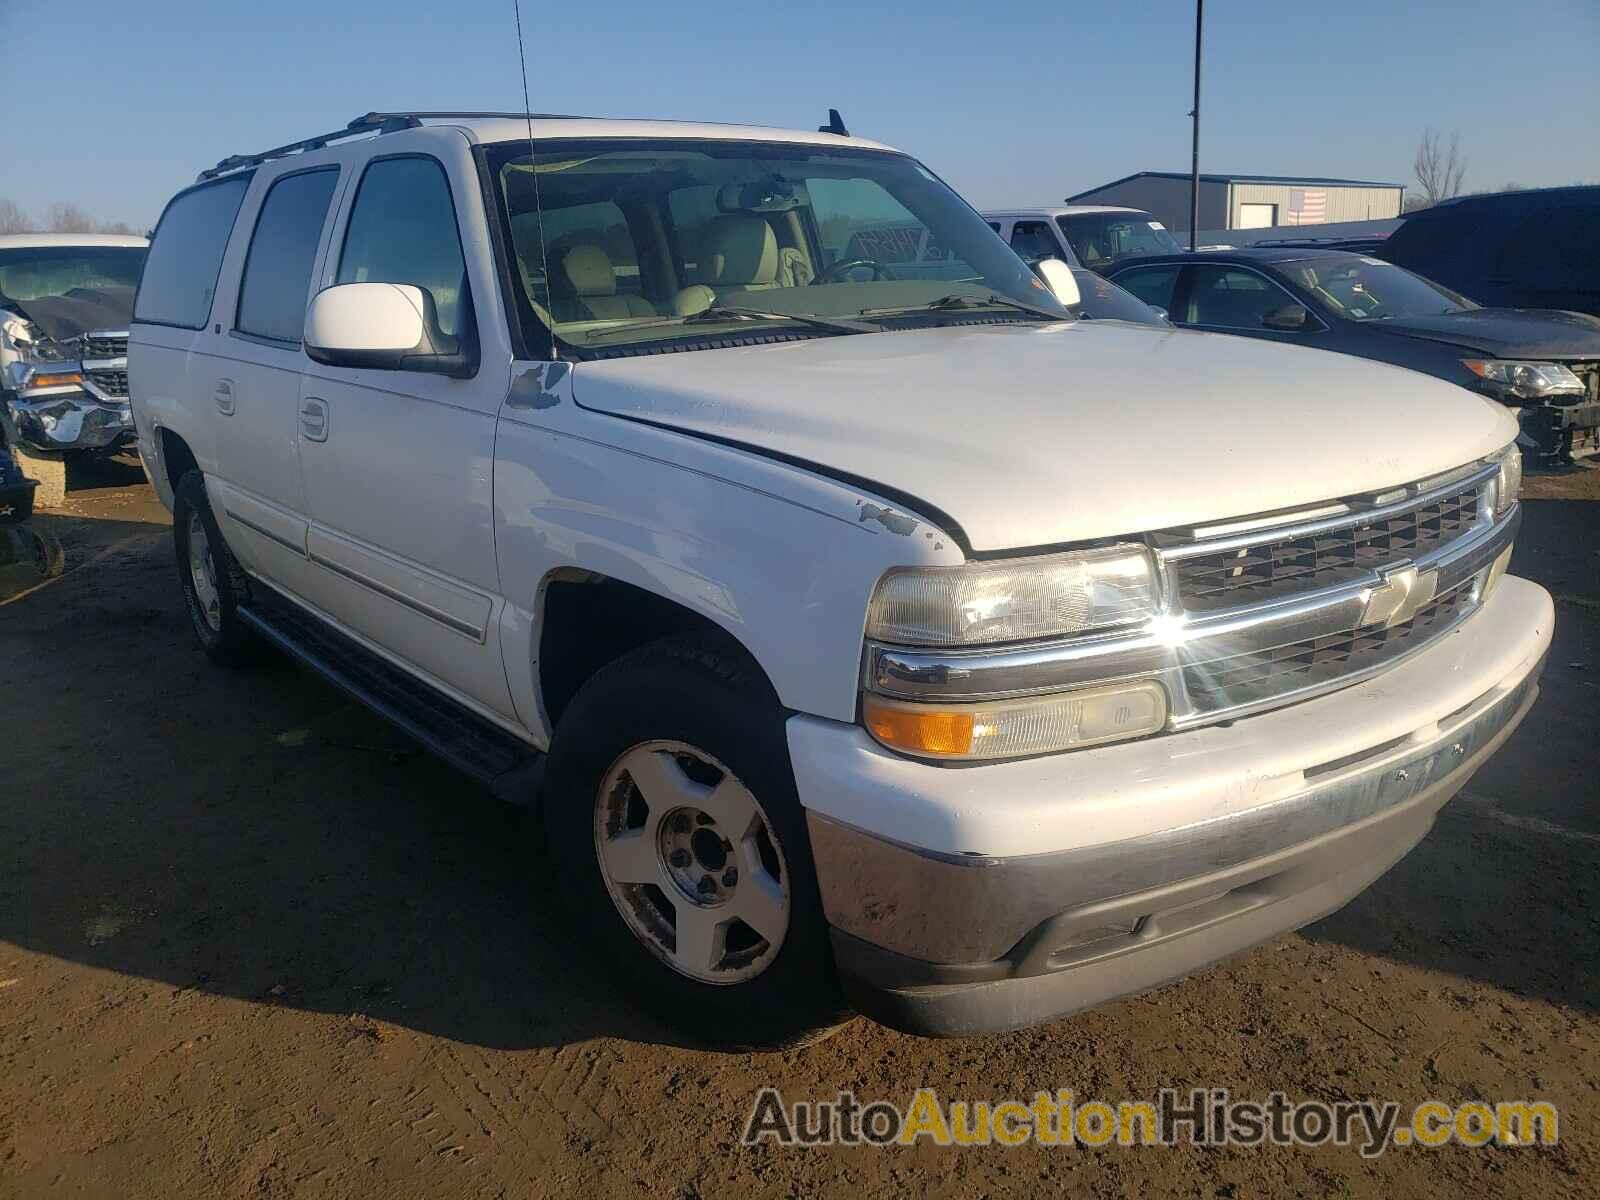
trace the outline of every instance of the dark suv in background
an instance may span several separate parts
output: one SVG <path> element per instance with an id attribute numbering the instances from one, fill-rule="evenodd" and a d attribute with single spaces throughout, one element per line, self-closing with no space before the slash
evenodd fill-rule
<path id="1" fill-rule="evenodd" d="M 1443 284 L 1489 307 L 1558 309 L 1600 315 L 1600 186 L 1541 189 L 1460 197 L 1410 215 L 1376 252 L 1378 256 Z"/>

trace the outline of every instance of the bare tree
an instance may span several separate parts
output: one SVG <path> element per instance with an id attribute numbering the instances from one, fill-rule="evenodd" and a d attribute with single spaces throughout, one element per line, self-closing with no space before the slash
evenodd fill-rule
<path id="1" fill-rule="evenodd" d="M 46 214 L 45 227 L 48 232 L 59 233 L 89 233 L 94 231 L 95 223 L 81 207 L 73 203 L 58 201 L 49 207 Z"/>
<path id="2" fill-rule="evenodd" d="M 32 222 L 12 200 L 0 196 L 0 235 L 24 233 L 32 231 Z"/>
<path id="3" fill-rule="evenodd" d="M 1414 172 L 1427 203 L 1431 205 L 1460 194 L 1467 165 L 1467 161 L 1461 152 L 1459 131 L 1452 132 L 1447 146 L 1439 134 L 1430 128 L 1424 131 L 1414 159 Z"/>

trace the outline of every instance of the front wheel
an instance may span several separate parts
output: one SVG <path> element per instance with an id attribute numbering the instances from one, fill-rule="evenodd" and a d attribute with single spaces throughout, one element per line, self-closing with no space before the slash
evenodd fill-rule
<path id="1" fill-rule="evenodd" d="M 580 936 L 638 1004 L 701 1039 L 721 1045 L 796 1045 L 815 1040 L 839 1025 L 845 1013 L 835 978 L 805 824 L 790 769 L 781 710 L 751 664 L 700 640 L 673 638 L 634 651 L 601 671 L 580 690 L 561 719 L 547 767 L 544 814 L 548 853 Z"/>

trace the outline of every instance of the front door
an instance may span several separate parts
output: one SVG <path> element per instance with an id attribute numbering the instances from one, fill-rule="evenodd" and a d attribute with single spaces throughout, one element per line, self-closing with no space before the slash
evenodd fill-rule
<path id="1" fill-rule="evenodd" d="M 432 295 L 443 335 L 477 340 L 480 366 L 470 379 L 415 372 L 340 368 L 308 363 L 301 381 L 296 417 L 306 507 L 311 602 L 377 649 L 395 658 L 487 716 L 515 720 L 497 635 L 501 604 L 493 538 L 492 479 L 497 412 L 509 383 L 510 348 L 498 321 L 478 321 L 473 297 L 492 297 L 493 268 L 480 238 L 465 255 L 455 213 L 476 206 L 474 165 L 466 148 L 449 164 L 427 153 L 404 154 L 406 134 L 383 138 L 397 153 L 367 163 L 327 255 L 321 283 L 388 282 L 414 284 Z"/>

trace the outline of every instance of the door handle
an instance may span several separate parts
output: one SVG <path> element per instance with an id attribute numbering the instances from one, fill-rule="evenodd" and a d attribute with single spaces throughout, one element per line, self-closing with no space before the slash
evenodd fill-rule
<path id="1" fill-rule="evenodd" d="M 232 381 L 224 379 L 217 383 L 214 394 L 215 404 L 220 414 L 230 417 L 235 412 L 236 404 Z"/>
<path id="2" fill-rule="evenodd" d="M 326 442 L 328 435 L 328 407 L 322 399 L 308 397 L 303 400 L 299 414 L 302 433 L 306 440 L 318 442 Z"/>

